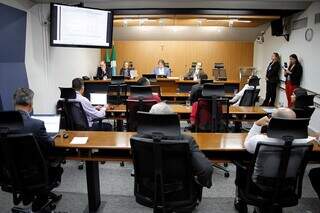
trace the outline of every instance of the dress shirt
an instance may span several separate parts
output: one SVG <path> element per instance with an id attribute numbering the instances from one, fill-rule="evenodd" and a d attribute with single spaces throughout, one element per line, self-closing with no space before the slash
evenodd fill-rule
<path id="1" fill-rule="evenodd" d="M 253 90 L 254 88 L 254 86 L 249 86 L 248 84 L 244 84 L 246 85 L 230 100 L 231 103 L 235 103 L 231 106 L 239 106 L 241 99 L 244 94 L 245 90 Z M 255 87 L 258 89 L 259 89 L 259 86 Z"/>
<path id="2" fill-rule="evenodd" d="M 165 75 L 164 68 L 159 68 L 159 75 Z"/>
<path id="3" fill-rule="evenodd" d="M 255 152 L 256 146 L 258 142 L 270 143 L 279 144 L 283 144 L 284 142 L 283 140 L 275 138 L 270 138 L 266 135 L 261 133 L 261 129 L 262 127 L 255 124 L 254 124 L 250 130 L 246 138 L 244 145 L 247 151 L 253 154 Z M 305 139 L 295 139 L 293 142 L 293 144 L 305 144 L 311 141 L 312 139 L 307 138 Z"/>
<path id="4" fill-rule="evenodd" d="M 199 75 L 199 69 L 195 69 L 193 76 L 193 80 L 197 80 Z"/>
<path id="5" fill-rule="evenodd" d="M 96 118 L 101 118 L 105 117 L 106 109 L 107 108 L 103 107 L 99 110 L 96 109 L 87 98 L 83 96 L 78 92 L 76 92 L 76 98 L 75 100 L 80 102 L 86 114 L 89 125 L 89 127 L 92 127 L 93 122 L 91 121 Z"/>

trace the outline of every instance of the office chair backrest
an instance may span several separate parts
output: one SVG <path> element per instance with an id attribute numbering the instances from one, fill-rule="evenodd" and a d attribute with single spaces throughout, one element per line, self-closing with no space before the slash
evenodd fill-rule
<path id="1" fill-rule="evenodd" d="M 284 194 L 296 194 L 296 197 L 301 197 L 301 192 L 302 180 L 307 162 L 307 158 L 306 157 L 309 151 L 311 151 L 313 146 L 312 144 L 302 144 L 284 145 L 274 144 L 259 142 L 256 148 L 254 160 L 254 163 L 251 167 L 252 176 L 251 177 L 253 182 L 262 190 L 271 193 L 274 201 L 279 201 L 279 199 L 283 199 Z"/>
<path id="2" fill-rule="evenodd" d="M 155 133 L 165 135 L 166 137 L 173 138 L 179 138 L 181 135 L 180 123 L 178 115 L 176 113 L 166 114 L 154 114 L 146 112 L 138 112 L 138 124 L 137 131 L 139 135 L 144 135 L 148 137 L 151 137 Z"/>
<path id="3" fill-rule="evenodd" d="M 253 86 L 256 87 L 260 85 L 259 82 L 260 80 L 261 79 L 256 76 L 252 76 L 249 81 L 248 84 L 249 86 Z"/>
<path id="4" fill-rule="evenodd" d="M 225 91 L 224 84 L 215 84 L 207 83 L 203 85 L 202 94 L 203 97 L 210 97 L 214 96 L 221 97 L 225 96 Z"/>
<path id="5" fill-rule="evenodd" d="M 216 132 L 218 129 L 219 123 L 221 119 L 222 108 L 220 103 L 218 102 L 216 98 L 199 98 L 198 100 L 198 104 L 196 113 L 195 126 L 195 131 L 198 132 Z"/>
<path id="6" fill-rule="evenodd" d="M 87 118 L 85 111 L 84 111 L 81 103 L 77 101 L 69 101 L 65 103 L 65 107 L 67 120 L 67 129 L 70 130 L 88 130 L 89 128 L 89 126 Z"/>
<path id="7" fill-rule="evenodd" d="M 72 99 L 76 99 L 76 93 L 74 89 L 72 88 L 67 88 L 59 87 L 61 93 L 60 96 L 61 99 L 69 100 Z"/>
<path id="8" fill-rule="evenodd" d="M 305 107 L 297 108 L 293 108 L 293 110 L 296 114 L 296 117 L 299 118 L 311 118 L 312 115 L 315 110 L 315 107 L 311 107 L 307 106 Z"/>
<path id="9" fill-rule="evenodd" d="M 157 80 L 157 75 L 155 74 L 143 74 L 142 76 L 146 78 L 151 82 L 156 82 Z"/>
<path id="10" fill-rule="evenodd" d="M 157 103 L 155 100 L 146 100 L 140 99 L 138 100 L 127 100 L 126 105 L 126 109 L 127 127 L 127 131 L 136 131 L 137 129 L 138 119 L 137 115 L 138 111 L 147 112 L 149 112 L 152 106 Z"/>
<path id="11" fill-rule="evenodd" d="M 127 98 L 127 84 L 109 84 L 107 88 L 107 99 L 109 104 L 123 104 Z"/>
<path id="12" fill-rule="evenodd" d="M 23 126 L 23 119 L 21 113 L 17 111 L 4 111 L 0 112 L 0 130 L 7 130 L 6 132 L 10 131 L 14 131 L 22 128 Z"/>
<path id="13" fill-rule="evenodd" d="M 258 97 L 260 90 L 261 89 L 247 89 L 246 91 L 245 89 L 243 96 L 242 96 L 240 101 L 239 106 L 255 106 L 256 101 Z"/>
<path id="14" fill-rule="evenodd" d="M 162 206 L 166 209 L 171 207 L 189 205 L 195 202 L 195 197 L 199 197 L 199 193 L 197 192 L 192 171 L 191 157 L 188 142 L 184 140 L 161 140 L 160 142 L 156 142 L 151 139 L 143 138 L 137 135 L 130 138 L 130 141 L 133 159 L 135 174 L 135 184 L 134 191 L 137 202 L 143 205 L 156 208 Z"/>
<path id="15" fill-rule="evenodd" d="M 150 85 L 149 87 L 151 88 L 152 92 L 152 93 L 156 93 L 160 96 L 158 97 L 161 97 L 161 89 L 160 85 Z"/>
<path id="16" fill-rule="evenodd" d="M 308 127 L 310 119 L 306 118 L 287 119 L 272 117 L 272 118 L 269 123 L 267 131 L 267 136 L 271 138 L 275 138 L 282 139 L 289 136 L 292 137 L 292 141 L 294 139 L 300 139 L 307 138 L 308 136 Z"/>
<path id="17" fill-rule="evenodd" d="M 42 154 L 38 144 L 32 134 L 17 134 L 13 135 L 9 135 L 6 139 L 2 141 L 0 147 L 1 157 L 1 161 L 4 162 L 4 169 L 6 177 L 1 180 L 5 182 L 0 183 L 3 190 L 13 193 L 14 200 L 14 204 L 17 205 L 20 201 L 28 198 L 32 198 L 36 194 L 47 189 L 48 183 L 48 174 L 47 165 L 45 160 Z"/>
<path id="18" fill-rule="evenodd" d="M 118 75 L 114 76 L 111 76 L 111 84 L 120 84 L 124 83 L 125 79 L 126 78 L 122 75 Z"/>
<path id="19" fill-rule="evenodd" d="M 0 112 L 3 111 L 3 105 L 1 97 L 1 94 L 0 96 Z"/>
<path id="20" fill-rule="evenodd" d="M 133 85 L 131 86 L 130 87 L 130 96 L 136 98 L 141 98 L 152 97 L 152 88 L 149 86 L 143 86 Z"/>
<path id="21" fill-rule="evenodd" d="M 307 107 L 314 106 L 314 99 L 315 95 L 304 95 L 296 97 L 296 99 L 294 105 L 295 108 L 302 108 Z"/>
<path id="22" fill-rule="evenodd" d="M 214 69 L 224 69 L 224 63 L 214 63 Z"/>
<path id="23" fill-rule="evenodd" d="M 197 63 L 198 62 L 192 62 L 191 67 L 191 68 L 195 68 Z"/>

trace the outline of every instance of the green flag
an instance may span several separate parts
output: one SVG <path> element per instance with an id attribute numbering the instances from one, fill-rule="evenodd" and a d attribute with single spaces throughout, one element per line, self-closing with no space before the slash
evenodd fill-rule
<path id="1" fill-rule="evenodd" d="M 114 46 L 112 46 L 111 57 L 111 62 L 112 74 L 113 76 L 116 75 L 116 50 Z"/>
<path id="2" fill-rule="evenodd" d="M 106 49 L 105 59 L 106 63 L 110 63 L 111 59 L 110 61 L 109 49 Z"/>

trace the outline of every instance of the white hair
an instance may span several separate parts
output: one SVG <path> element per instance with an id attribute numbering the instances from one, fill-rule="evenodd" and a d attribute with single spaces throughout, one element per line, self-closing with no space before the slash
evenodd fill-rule
<path id="1" fill-rule="evenodd" d="M 172 114 L 173 112 L 170 106 L 164 102 L 159 102 L 161 103 L 158 103 L 152 106 L 152 107 L 149 112 L 153 114 Z"/>

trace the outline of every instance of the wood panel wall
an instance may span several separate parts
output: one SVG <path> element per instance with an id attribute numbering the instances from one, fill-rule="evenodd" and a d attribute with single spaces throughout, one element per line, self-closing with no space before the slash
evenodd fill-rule
<path id="1" fill-rule="evenodd" d="M 156 65 L 158 60 L 161 58 L 168 62 L 173 72 L 173 76 L 183 76 L 190 66 L 193 61 L 200 61 L 203 63 L 203 67 L 209 77 L 212 77 L 212 67 L 215 62 L 223 62 L 227 71 L 228 80 L 239 80 L 239 67 L 245 66 L 245 67 L 253 65 L 253 50 L 254 46 L 253 42 L 233 42 L 225 41 L 227 42 L 215 41 L 115 41 L 114 43 L 117 53 L 117 70 L 119 71 L 124 60 L 132 61 L 139 74 L 146 74 L 151 72 Z M 105 50 L 101 49 L 101 59 L 105 59 Z"/>

